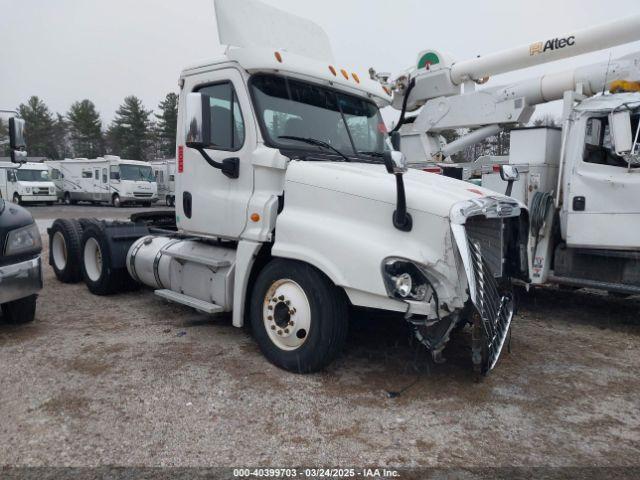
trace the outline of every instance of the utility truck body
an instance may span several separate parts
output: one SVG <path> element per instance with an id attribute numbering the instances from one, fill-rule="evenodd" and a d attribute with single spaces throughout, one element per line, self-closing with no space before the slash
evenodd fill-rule
<path id="1" fill-rule="evenodd" d="M 481 172 L 481 185 L 497 192 L 506 192 L 528 207 L 530 213 L 528 251 L 530 283 L 534 285 L 553 283 L 575 287 L 593 287 L 624 294 L 640 294 L 640 205 L 637 200 L 640 193 L 640 132 L 638 119 L 640 112 L 640 54 L 631 54 L 620 58 L 559 73 L 553 73 L 503 86 L 476 87 L 487 83 L 489 76 L 634 41 L 640 40 L 640 16 L 634 15 L 617 21 L 461 62 L 434 50 L 420 52 L 416 65 L 392 79 L 386 74 L 370 73 L 394 93 L 393 105 L 402 111 L 397 129 L 402 137 L 402 149 L 410 162 L 443 162 L 455 172 L 450 156 L 466 147 L 498 133 L 506 126 L 519 128 L 510 131 L 510 155 L 501 157 L 483 157 L 474 165 L 458 165 L 457 177 L 467 179 L 472 172 Z M 563 100 L 561 128 L 520 128 L 530 120 L 537 104 Z M 446 129 L 468 129 L 470 133 L 448 144 L 441 135 Z M 418 113 L 408 121 L 406 115 L 410 110 Z"/>
<path id="2" fill-rule="evenodd" d="M 48 168 L 45 164 L 28 162 L 18 164 L 11 162 L 0 162 L 0 197 L 18 204 L 23 203 L 45 203 L 50 204 L 54 203 L 57 199 L 54 183 L 50 180 Z"/>
<path id="3" fill-rule="evenodd" d="M 375 81 L 334 64 L 326 35 L 314 24 L 254 1 L 215 1 L 221 43 L 229 45 L 225 57 L 188 68 L 181 74 L 178 119 L 175 223 L 171 224 L 161 213 L 134 216 L 131 223 L 85 222 L 79 256 L 84 281 L 95 294 L 116 292 L 126 277 L 153 288 L 158 296 L 208 313 L 231 312 L 234 327 L 250 323 L 261 350 L 275 364 L 290 371 L 309 372 L 323 368 L 335 358 L 346 340 L 349 306 L 376 309 L 410 322 L 416 336 L 438 362 L 455 326 L 472 323 L 472 359 L 477 372 L 486 373 L 495 366 L 507 336 L 515 308 L 510 278 L 526 276 L 527 209 L 519 202 L 465 182 L 414 170 L 407 171 L 403 155 L 391 144 L 378 109 L 391 103 L 390 91 Z"/>
<path id="4" fill-rule="evenodd" d="M 58 198 L 68 204 L 74 204 L 80 201 L 95 203 L 109 203 L 117 207 L 127 204 L 135 203 L 149 206 L 158 200 L 157 191 L 157 185 L 150 165 L 146 162 L 122 159 L 117 156 L 107 155 L 94 159 L 80 158 L 46 162 L 51 172 L 51 177 L 55 183 Z"/>

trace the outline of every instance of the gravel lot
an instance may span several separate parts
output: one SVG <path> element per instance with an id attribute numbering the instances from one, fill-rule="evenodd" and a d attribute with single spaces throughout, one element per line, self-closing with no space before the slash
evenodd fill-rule
<path id="1" fill-rule="evenodd" d="M 640 466 L 640 301 L 590 293 L 541 290 L 524 296 L 513 330 L 512 353 L 505 354 L 491 375 L 479 384 L 473 383 L 468 332 L 458 334 L 445 352 L 448 363 L 436 366 L 410 340 L 403 322 L 358 314 L 352 322 L 348 346 L 343 356 L 324 373 L 305 376 L 286 373 L 266 362 L 247 331 L 233 328 L 229 316 L 209 317 L 180 306 L 164 303 L 147 290 L 109 297 L 91 296 L 84 285 L 59 284 L 47 265 L 44 291 L 40 297 L 36 322 L 20 326 L 0 325 L 0 465 L 255 466 L 319 465 L 324 466 Z M 121 219 L 136 210 L 78 206 L 32 208 L 42 227 L 50 218 L 85 216 Z M 388 391 L 403 393 L 390 399 Z"/>

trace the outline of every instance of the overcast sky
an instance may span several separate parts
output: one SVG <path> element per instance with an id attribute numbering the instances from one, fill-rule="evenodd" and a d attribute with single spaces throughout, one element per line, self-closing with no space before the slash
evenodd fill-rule
<path id="1" fill-rule="evenodd" d="M 95 102 L 104 122 L 109 122 L 125 96 L 132 94 L 141 97 L 147 108 L 155 108 L 168 91 L 177 91 L 177 80 L 182 67 L 220 54 L 223 50 L 218 43 L 212 0 L 0 0 L 0 108 L 15 108 L 33 94 L 40 96 L 54 112 L 66 113 L 71 102 L 87 98 Z M 640 12 L 640 0 L 541 0 L 533 1 L 505 0 L 460 1 L 376 0 L 264 0 L 269 4 L 313 20 L 326 30 L 331 40 L 337 63 L 364 73 L 371 65 L 379 71 L 397 72 L 415 63 L 418 51 L 431 48 L 448 52 L 459 60 L 490 53 Z M 608 59 L 609 51 L 589 55 L 490 79 L 492 85 Z M 640 50 L 638 42 L 613 49 L 613 57 Z"/>

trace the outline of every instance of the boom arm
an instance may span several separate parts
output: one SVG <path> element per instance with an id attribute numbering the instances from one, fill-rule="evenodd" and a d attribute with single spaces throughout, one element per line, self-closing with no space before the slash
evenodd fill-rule
<path id="1" fill-rule="evenodd" d="M 393 107 L 400 109 L 404 104 L 408 112 L 423 107 L 415 121 L 402 127 L 403 149 L 410 162 L 423 161 L 430 158 L 450 155 L 495 133 L 495 126 L 528 122 L 536 105 L 563 98 L 564 92 L 575 90 L 587 97 L 605 89 L 615 80 L 640 80 L 640 53 L 627 56 L 611 62 L 604 62 L 559 73 L 555 73 L 501 87 L 494 87 L 476 91 L 475 83 L 485 83 L 490 75 L 508 72 L 629 42 L 640 39 L 640 14 L 606 24 L 482 57 L 461 62 L 454 62 L 440 52 L 424 51 L 419 54 L 417 68 L 410 69 L 389 84 L 394 90 Z M 464 137 L 454 145 L 442 146 L 438 132 L 447 129 L 487 127 Z"/>

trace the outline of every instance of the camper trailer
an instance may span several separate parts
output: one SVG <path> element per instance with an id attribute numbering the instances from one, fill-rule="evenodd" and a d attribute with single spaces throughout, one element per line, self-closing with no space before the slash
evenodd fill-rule
<path id="1" fill-rule="evenodd" d="M 139 161 L 122 159 L 116 156 L 105 156 L 94 159 L 80 158 L 46 162 L 50 170 L 52 179 L 55 183 L 58 198 L 67 204 L 75 204 L 81 201 L 93 203 L 109 203 L 116 207 L 120 207 L 126 204 L 141 204 L 145 206 L 149 206 L 158 200 L 156 183 L 151 167 L 148 163 Z"/>
<path id="2" fill-rule="evenodd" d="M 54 185 L 50 180 L 48 168 L 44 163 L 33 163 L 29 162 L 18 164 L 11 162 L 0 162 L 0 197 L 17 204 L 43 202 L 41 203 L 53 204 L 57 199 Z"/>
<path id="3" fill-rule="evenodd" d="M 165 159 L 150 162 L 157 185 L 158 193 L 158 200 L 165 203 L 168 206 L 175 206 L 175 159 Z"/>

